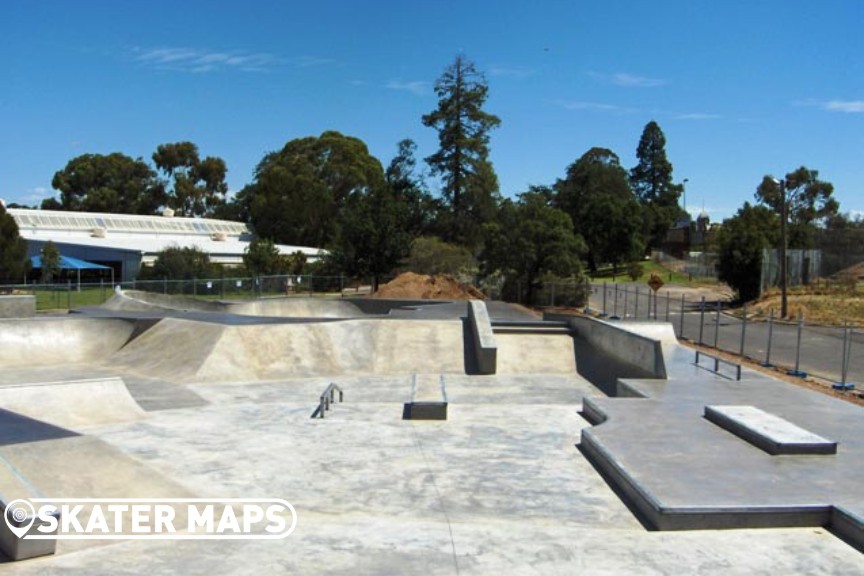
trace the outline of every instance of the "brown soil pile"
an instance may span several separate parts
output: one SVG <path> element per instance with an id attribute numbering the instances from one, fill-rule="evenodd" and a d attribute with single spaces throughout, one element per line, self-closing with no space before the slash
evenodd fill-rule
<path id="1" fill-rule="evenodd" d="M 430 299 L 453 300 L 485 299 L 485 295 L 474 287 L 468 284 L 459 282 L 449 275 L 439 275 L 433 276 L 416 274 L 411 272 L 407 272 L 400 275 L 390 282 L 380 286 L 377 292 L 371 296 L 375 298 L 406 299 Z"/>
<path id="2" fill-rule="evenodd" d="M 853 278 L 859 280 L 864 280 L 864 262 L 862 262 L 849 267 L 834 274 L 831 278 L 838 279 L 849 279 Z"/>

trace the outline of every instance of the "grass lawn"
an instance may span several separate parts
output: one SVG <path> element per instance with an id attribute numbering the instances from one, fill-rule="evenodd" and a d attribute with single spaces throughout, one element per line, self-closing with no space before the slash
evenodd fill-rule
<path id="1" fill-rule="evenodd" d="M 717 285 L 718 281 L 713 278 L 691 278 L 687 275 L 672 270 L 652 260 L 646 260 L 641 262 L 643 271 L 642 276 L 635 281 L 644 283 L 648 281 L 653 273 L 657 275 L 665 282 L 678 285 L 689 286 L 706 286 Z M 591 281 L 595 283 L 610 282 L 631 282 L 631 278 L 627 273 L 627 265 L 619 266 L 619 273 L 613 276 L 611 267 L 602 268 L 598 270 L 598 276 L 592 277 Z"/>

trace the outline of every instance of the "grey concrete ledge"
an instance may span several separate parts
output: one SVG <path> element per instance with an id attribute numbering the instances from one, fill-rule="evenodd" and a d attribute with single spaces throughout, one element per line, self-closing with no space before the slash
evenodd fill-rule
<path id="1" fill-rule="evenodd" d="M 26 318 L 34 316 L 36 311 L 36 298 L 32 295 L 0 295 L 0 318 Z"/>
<path id="2" fill-rule="evenodd" d="M 704 414 L 705 418 L 724 429 L 772 455 L 815 454 L 832 455 L 837 453 L 837 443 L 807 431 L 784 419 L 752 406 L 706 406 Z"/>
<path id="3" fill-rule="evenodd" d="M 468 313 L 476 355 L 478 374 L 496 374 L 497 368 L 497 343 L 493 331 L 492 325 L 485 302 L 478 300 L 471 300 L 468 304 Z"/>

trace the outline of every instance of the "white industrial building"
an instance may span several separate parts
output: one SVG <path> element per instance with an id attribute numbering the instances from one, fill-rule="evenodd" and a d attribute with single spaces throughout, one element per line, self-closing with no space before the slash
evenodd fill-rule
<path id="1" fill-rule="evenodd" d="M 39 255 L 46 242 L 53 241 L 62 255 L 114 268 L 115 277 L 125 282 L 133 280 L 142 266 L 153 264 L 159 252 L 170 247 L 193 247 L 208 253 L 212 262 L 228 266 L 240 266 L 245 249 L 255 237 L 245 223 L 213 219 L 176 217 L 168 209 L 163 216 L 151 216 L 6 208 L 19 227 L 20 235 L 28 242 L 28 256 Z M 288 255 L 300 251 L 312 262 L 324 252 L 317 248 L 282 245 L 277 245 L 280 253 Z"/>

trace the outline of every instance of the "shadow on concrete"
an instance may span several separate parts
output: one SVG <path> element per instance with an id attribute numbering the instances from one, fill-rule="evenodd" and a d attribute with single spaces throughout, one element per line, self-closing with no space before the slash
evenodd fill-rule
<path id="1" fill-rule="evenodd" d="M 79 436 L 76 432 L 59 427 L 0 408 L 0 446 L 19 444 Z"/>
<path id="2" fill-rule="evenodd" d="M 645 530 L 650 531 L 657 531 L 648 518 L 634 503 L 632 499 L 620 488 L 618 483 L 604 470 L 596 465 L 594 461 L 585 451 L 581 443 L 577 443 L 575 446 L 589 464 L 628 509 Z"/>
<path id="3" fill-rule="evenodd" d="M 603 351 L 593 346 L 581 337 L 574 336 L 574 352 L 576 356 L 576 364 L 577 372 L 595 386 L 606 395 L 612 397 L 617 396 L 617 379 L 622 378 L 652 379 L 656 377 L 649 372 L 637 366 L 624 362 L 619 358 Z"/>
<path id="4" fill-rule="evenodd" d="M 477 358 L 477 352 L 472 331 L 470 320 L 466 317 L 462 318 L 463 348 L 465 372 L 469 375 L 476 375 L 480 374 Z"/>

